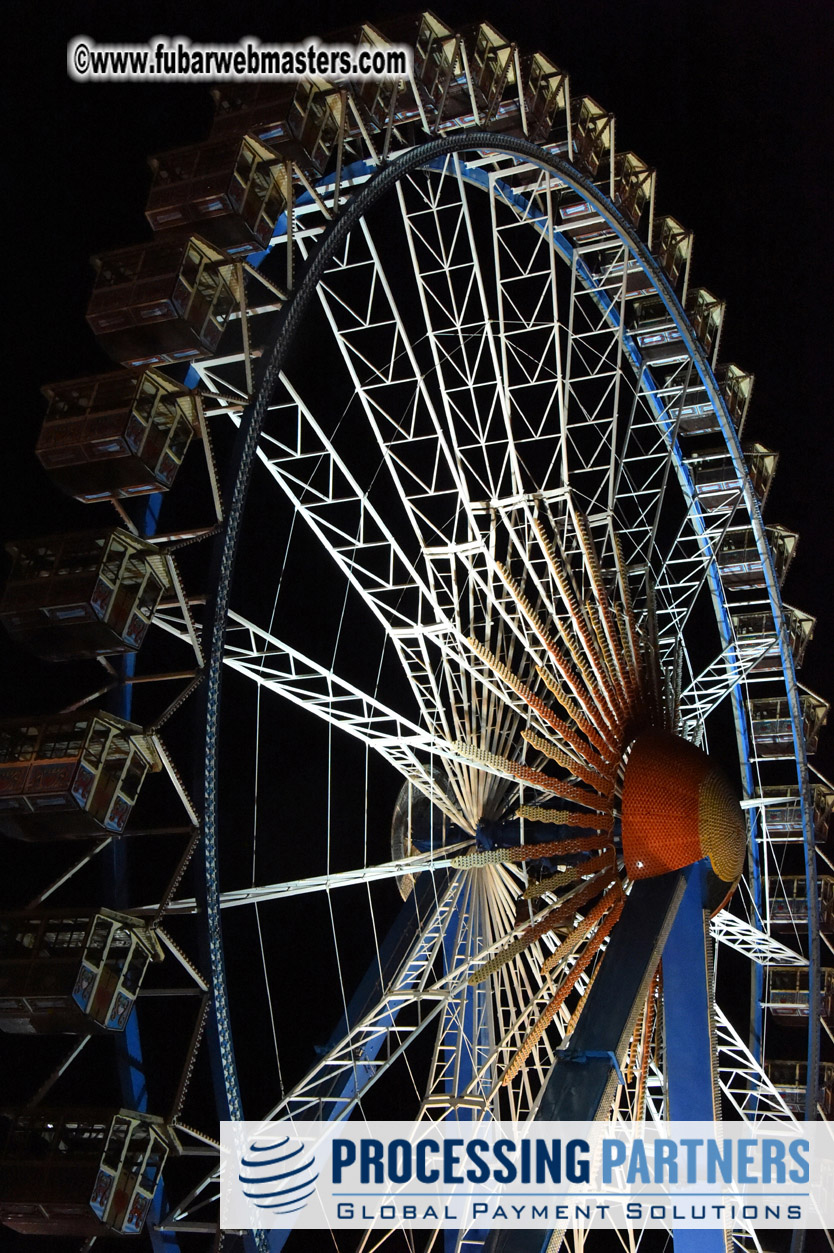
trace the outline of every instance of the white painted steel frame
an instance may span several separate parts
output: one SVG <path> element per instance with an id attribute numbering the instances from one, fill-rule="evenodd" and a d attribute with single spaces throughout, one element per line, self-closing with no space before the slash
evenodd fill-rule
<path id="1" fill-rule="evenodd" d="M 472 248 L 466 285 L 458 291 L 454 248 L 475 238 L 464 184 L 474 176 L 456 155 L 417 191 L 423 206 L 408 209 L 404 184 L 397 188 L 443 407 L 442 419 L 429 395 L 370 230 L 362 223 L 363 256 L 352 239 L 320 288 L 321 303 L 389 475 L 420 546 L 420 570 L 408 556 L 288 381 L 274 411 L 283 417 L 294 406 L 296 445 L 266 434 L 260 456 L 344 575 L 382 624 L 402 660 L 420 718 L 434 742 L 462 737 L 474 701 L 487 711 L 509 708 L 511 720 L 498 735 L 495 751 L 503 750 L 526 715 L 507 688 L 486 673 L 463 647 L 456 566 L 485 606 L 482 621 L 497 651 L 536 656 L 539 645 L 517 615 L 494 571 L 496 534 L 504 538 L 545 607 L 554 605 L 529 538 L 531 517 L 541 509 L 557 528 L 578 501 L 601 536 L 613 508 L 626 520 L 618 526 L 631 567 L 650 566 L 670 477 L 676 477 L 689 503 L 655 586 L 661 644 L 666 658 L 685 654 L 685 629 L 696 597 L 709 580 L 714 598 L 721 593 L 712 562 L 728 527 L 743 506 L 760 543 L 764 528 L 740 473 L 738 497 L 707 514 L 700 506 L 676 444 L 679 413 L 691 382 L 693 363 L 687 358 L 676 393 L 667 383 L 662 397 L 624 328 L 625 289 L 614 302 L 606 288 L 592 281 L 591 262 L 603 244 L 573 249 L 557 231 L 552 207 L 559 180 L 519 163 L 527 200 L 507 191 L 508 158 L 496 158 L 488 177 L 498 318 L 491 316 L 479 254 Z M 688 732 L 697 737 L 713 709 L 752 672 L 755 658 L 740 663 L 731 639 L 725 639 L 705 671 L 688 679 L 683 708 Z M 520 414 L 545 452 L 540 492 L 525 491 L 523 457 L 510 420 Z M 782 949 L 750 923 L 723 925 L 719 937 L 749 956 L 771 959 Z M 514 279 L 538 286 L 535 309 L 546 309 L 549 321 L 524 330 L 510 326 Z M 249 646 L 245 665 L 231 633 L 228 663 L 263 682 L 276 647 Z M 386 389 L 409 381 L 416 399 L 408 428 L 400 428 L 381 400 Z M 420 478 L 408 464 L 408 447 L 430 430 L 437 442 L 433 478 Z M 476 772 L 460 767 L 452 776 L 458 820 L 477 818 L 470 802 Z M 559 428 L 548 437 L 549 407 L 541 414 L 538 429 L 523 402 L 539 383 L 551 391 Z M 329 489 L 323 492 L 304 478 L 304 455 L 330 459 Z M 561 313 L 554 275 L 557 254 L 569 260 L 571 275 L 567 314 Z M 451 544 L 428 510 L 445 496 L 455 504 Z M 389 335 L 388 347 L 374 362 L 351 329 Z M 536 243 L 523 270 L 510 232 L 525 228 Z M 426 1100 L 428 1108 L 449 1072 L 438 1051 Z M 349 504 L 355 513 L 351 528 L 330 524 L 327 509 Z M 297 688 L 293 698 L 322 710 L 322 693 Z M 486 413 L 480 401 L 483 362 L 493 370 Z M 418 609 L 403 615 L 396 602 L 406 592 L 415 594 Z M 454 180 L 458 201 L 443 205 L 438 191 Z M 314 454 L 301 453 L 302 428 L 318 441 Z M 608 264 L 629 273 L 628 248 L 620 243 L 620 260 Z M 594 442 L 587 447 L 572 434 L 574 418 Z M 354 692 L 366 709 L 380 708 L 375 696 Z M 270 634 L 238 618 L 235 622 L 263 640 Z M 421 247 L 437 261 L 434 269 L 417 261 Z M 416 782 L 419 775 L 401 759 L 396 768 Z M 349 277 L 353 304 L 347 303 L 341 281 Z M 498 220 L 499 202 L 511 210 L 509 220 Z M 528 1090 L 523 1107 L 533 1110 L 536 1096 Z M 510 383 L 511 363 L 525 381 Z M 528 350 L 535 334 L 540 341 L 535 354 Z"/>

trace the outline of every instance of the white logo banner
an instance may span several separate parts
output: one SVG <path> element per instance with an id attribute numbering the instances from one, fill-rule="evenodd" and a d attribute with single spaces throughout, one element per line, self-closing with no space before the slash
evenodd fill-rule
<path id="1" fill-rule="evenodd" d="M 221 1123 L 222 1164 L 221 1225 L 224 1229 L 323 1229 L 364 1228 L 462 1229 L 614 1227 L 619 1228 L 724 1228 L 740 1226 L 781 1229 L 834 1227 L 834 1138 L 829 1124 L 773 1121 L 756 1123 L 547 1123 L 447 1122 L 323 1123 L 320 1122 Z"/>

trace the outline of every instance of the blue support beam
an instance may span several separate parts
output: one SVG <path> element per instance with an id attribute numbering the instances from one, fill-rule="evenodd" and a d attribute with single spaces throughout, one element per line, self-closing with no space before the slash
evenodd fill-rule
<path id="1" fill-rule="evenodd" d="M 705 910 L 708 861 L 704 860 L 685 870 L 686 888 L 663 952 L 664 1033 L 667 1093 L 667 1118 L 671 1121 L 714 1121 L 720 1118 L 717 1093 L 716 1059 L 711 1024 L 711 1008 L 713 996 L 708 923 L 708 915 Z M 673 1229 L 675 1253 L 726 1253 L 725 1231 L 716 1228 L 704 1230 Z"/>
<path id="2" fill-rule="evenodd" d="M 664 1031 L 667 1091 L 667 1118 L 676 1121 L 714 1121 L 721 1113 L 715 1107 L 715 1066 L 711 1027 L 712 975 L 708 960 L 708 921 L 705 915 L 705 890 L 707 861 L 702 861 L 684 871 L 687 885 L 663 952 Z"/>
<path id="3" fill-rule="evenodd" d="M 148 1094 L 142 1043 L 138 1018 L 135 1010 L 129 1018 L 124 1031 L 116 1035 L 114 1040 L 122 1099 L 127 1107 L 138 1112 L 148 1112 Z M 130 907 L 125 848 L 122 841 L 114 839 L 101 862 L 107 896 L 118 910 Z M 169 1207 L 164 1181 L 161 1176 L 149 1208 L 146 1223 L 154 1253 L 179 1253 L 180 1247 L 177 1235 L 172 1232 L 162 1232 L 156 1228 Z M 147 499 L 139 527 L 145 535 L 152 536 L 156 529 L 163 495 L 155 494 Z M 125 682 L 109 702 L 112 711 L 129 722 L 132 718 L 132 687 Z M 136 654 L 128 654 L 120 659 L 119 666 L 122 677 L 129 679 L 135 674 Z"/>
<path id="4" fill-rule="evenodd" d="M 594 1121 L 617 1081 L 615 1066 L 630 1037 L 636 1016 L 642 1007 L 686 886 L 682 873 L 676 872 L 636 883 L 627 897 L 621 918 L 612 932 L 605 956 L 567 1050 L 560 1053 L 543 1095 L 537 1117 L 546 1121 Z M 485 1246 L 487 1253 L 545 1253 L 552 1231 L 519 1230 L 492 1233 Z"/>
<path id="5" fill-rule="evenodd" d="M 476 1068 L 489 1054 L 489 1024 L 485 991 L 482 985 L 476 984 L 464 991 L 463 1036 L 458 1073 L 446 1075 L 445 1090 L 450 1094 L 462 1090 L 472 1081 Z M 459 965 L 465 957 L 469 939 L 469 928 L 472 923 L 471 911 L 466 909 L 459 899 L 444 935 L 444 961 L 447 972 Z M 469 1229 L 464 1236 L 464 1248 L 471 1246 L 472 1250 L 480 1250 L 489 1233 L 484 1229 Z M 453 1019 L 446 1023 L 444 1034 L 444 1046 L 455 1050 L 460 1030 Z M 444 1232 L 444 1253 L 455 1253 L 461 1232 L 451 1229 Z M 456 1121 L 473 1121 L 476 1111 L 470 1106 L 460 1106 L 450 1117 Z"/>
<path id="6" fill-rule="evenodd" d="M 405 902 L 381 946 L 378 960 L 373 961 L 347 1006 L 347 1014 L 342 1016 L 324 1051 L 328 1052 L 378 1003 L 386 986 L 401 967 L 409 951 L 422 932 L 450 881 L 452 872 L 448 870 L 434 874 L 424 873 L 418 877 L 413 891 Z M 358 1061 L 350 1073 L 335 1075 L 330 1086 L 319 1089 L 320 1106 L 327 1111 L 322 1120 L 330 1121 L 339 1117 L 345 1108 L 362 1089 L 375 1071 L 373 1062 L 382 1045 L 382 1036 L 376 1036 L 365 1046 L 363 1059 Z M 275 1229 L 263 1232 L 263 1247 L 271 1253 L 280 1253 L 291 1231 Z M 391 1010 L 391 1026 L 396 1016 L 396 1009 Z M 446 929 L 454 928 L 454 920 Z"/>
<path id="7" fill-rule="evenodd" d="M 638 1006 L 645 999 L 647 984 L 663 952 L 664 1006 L 668 1117 L 676 1121 L 713 1121 L 716 1116 L 714 1053 L 710 1024 L 712 994 L 705 895 L 707 861 L 701 862 L 682 872 L 636 883 L 617 926 L 613 931 L 604 962 L 565 1056 L 559 1060 L 549 1081 L 539 1111 L 540 1119 L 558 1121 L 594 1120 L 610 1089 L 615 1058 L 619 1055 Z M 540 1231 L 494 1232 L 486 1247 L 489 1253 L 544 1253 L 552 1233 Z M 675 1253 L 726 1253 L 723 1230 L 675 1230 Z"/>

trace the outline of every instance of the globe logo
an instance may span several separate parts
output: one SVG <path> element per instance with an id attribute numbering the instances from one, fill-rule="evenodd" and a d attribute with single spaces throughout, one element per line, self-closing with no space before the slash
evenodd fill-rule
<path id="1" fill-rule="evenodd" d="M 288 1136 L 268 1143 L 252 1142 L 241 1160 L 241 1172 L 238 1176 L 244 1194 L 256 1207 L 280 1214 L 290 1214 L 305 1208 L 307 1199 L 313 1194 L 318 1173 L 315 1169 L 315 1157 L 302 1143 L 294 1142 Z"/>

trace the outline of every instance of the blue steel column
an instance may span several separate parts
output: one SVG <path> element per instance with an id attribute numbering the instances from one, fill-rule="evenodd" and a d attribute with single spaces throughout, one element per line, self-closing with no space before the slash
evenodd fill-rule
<path id="1" fill-rule="evenodd" d="M 709 961 L 708 918 L 705 912 L 707 860 L 703 860 L 684 871 L 687 885 L 663 952 L 663 997 L 667 1116 L 670 1121 L 714 1121 L 720 1118 L 720 1108 L 716 1109 L 716 1062 L 711 1020 L 712 974 Z M 726 1253 L 725 1232 L 720 1229 L 693 1230 L 673 1229 L 675 1253 Z"/>
<path id="2" fill-rule="evenodd" d="M 683 874 L 675 872 L 636 883 L 626 900 L 621 918 L 612 932 L 604 959 L 568 1048 L 557 1055 L 558 1060 L 550 1076 L 536 1115 L 541 1120 L 558 1122 L 595 1121 L 601 1109 L 608 1108 L 616 1078 L 614 1067 L 632 1032 L 636 1016 L 643 1004 L 684 891 Z M 485 1246 L 488 1253 L 545 1253 L 553 1234 L 552 1230 L 493 1231 Z"/>
<path id="3" fill-rule="evenodd" d="M 444 870 L 435 874 L 425 873 L 418 877 L 413 891 L 404 903 L 380 948 L 379 958 L 372 962 L 328 1042 L 327 1050 L 338 1043 L 365 1015 L 379 1000 L 385 987 L 401 965 L 405 955 L 426 926 L 427 919 L 451 883 L 452 871 Z M 382 1045 L 382 1037 L 378 1034 L 363 1046 L 362 1055 L 348 1074 L 335 1077 L 328 1090 L 322 1088 L 319 1093 L 322 1122 L 338 1119 L 371 1079 L 375 1071 L 374 1061 Z M 261 1247 L 271 1253 L 280 1253 L 292 1231 L 274 1229 L 257 1234 L 263 1238 Z M 394 1024 L 397 1012 L 396 1006 L 390 1010 L 390 1026 Z M 458 918 L 459 905 L 449 917 Z M 453 923 L 447 923 L 447 932 L 455 927 Z"/>
<path id="4" fill-rule="evenodd" d="M 466 1088 L 473 1078 L 476 1065 L 482 1051 L 489 1049 L 489 1024 L 484 1009 L 485 993 L 480 984 L 466 987 L 461 994 L 465 999 L 463 1014 L 463 1045 L 459 1054 L 460 1064 L 457 1072 L 446 1076 L 445 1090 L 451 1094 Z M 472 895 L 477 886 L 472 882 L 465 900 L 459 899 L 444 935 L 444 961 L 447 970 L 452 969 L 464 954 L 470 939 L 469 932 L 472 925 Z M 469 1229 L 464 1234 L 462 1248 L 481 1249 L 489 1231 L 483 1229 Z M 442 1045 L 455 1051 L 457 1047 L 457 1038 L 461 1029 L 453 1019 L 446 1024 Z M 455 1253 L 461 1232 L 447 1229 L 444 1233 L 444 1246 L 446 1253 Z M 449 1121 L 469 1122 L 474 1118 L 474 1108 L 465 1106 L 454 1109 Z M 466 1041 L 471 1043 L 471 1050 L 467 1050 Z"/>
<path id="5" fill-rule="evenodd" d="M 136 1112 L 148 1112 L 148 1094 L 142 1043 L 137 1013 L 135 1009 L 128 1019 L 124 1031 L 115 1035 L 114 1043 L 116 1052 L 119 1083 L 125 1105 Z M 108 847 L 102 865 L 107 894 L 117 909 L 129 909 L 126 851 L 122 841 L 116 838 Z M 176 1233 L 160 1231 L 155 1227 L 169 1207 L 164 1181 L 161 1176 L 149 1208 L 146 1223 L 154 1253 L 178 1253 L 180 1246 Z M 156 530 L 162 498 L 160 493 L 148 498 L 139 525 L 141 532 L 151 538 Z M 113 712 L 128 721 L 132 721 L 132 686 L 125 682 L 108 702 Z M 119 668 L 123 679 L 131 679 L 135 670 L 136 654 L 129 653 L 120 660 Z"/>
<path id="6" fill-rule="evenodd" d="M 613 932 L 606 957 L 566 1054 L 553 1071 L 540 1106 L 538 1118 L 556 1121 L 595 1120 L 610 1084 L 612 1067 L 633 1018 L 662 950 L 663 964 L 668 1116 L 671 1120 L 711 1120 L 715 1118 L 713 1052 L 710 1015 L 711 993 L 703 900 L 706 861 L 680 872 L 635 884 L 617 927 Z M 490 1253 L 545 1253 L 552 1231 L 494 1232 L 486 1247 Z M 721 1231 L 674 1231 L 676 1253 L 725 1253 L 725 1234 Z"/>

